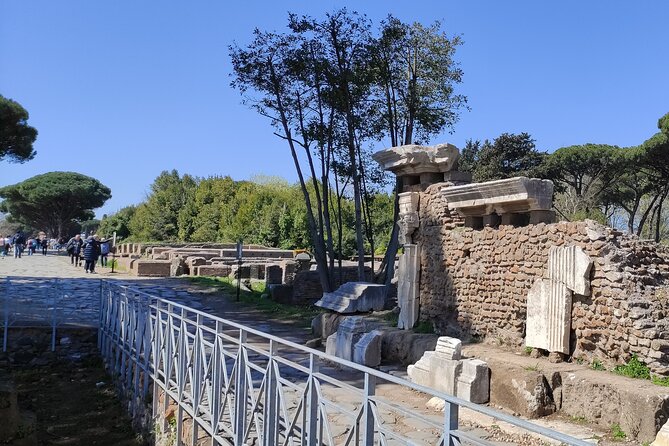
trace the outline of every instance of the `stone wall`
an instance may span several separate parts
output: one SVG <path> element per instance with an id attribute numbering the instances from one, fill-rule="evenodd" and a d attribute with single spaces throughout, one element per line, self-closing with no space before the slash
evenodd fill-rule
<path id="1" fill-rule="evenodd" d="M 318 271 L 315 270 L 299 271 L 295 277 L 293 284 L 294 289 L 293 294 L 293 301 L 299 303 L 312 303 L 323 297 L 323 290 L 320 281 Z M 339 284 L 339 275 L 335 272 L 335 289 L 344 283 L 358 281 L 358 275 L 357 266 L 344 266 L 342 269 L 342 280 Z M 365 267 L 365 273 L 368 277 L 371 271 L 369 267 Z"/>
<path id="2" fill-rule="evenodd" d="M 458 336 L 480 336 L 508 345 L 521 346 L 525 333 L 527 294 L 535 280 L 545 274 L 549 247 L 579 245 L 593 260 L 590 296 L 573 295 L 570 347 L 571 356 L 590 361 L 596 358 L 609 365 L 626 362 L 634 354 L 651 367 L 654 373 L 669 375 L 669 320 L 664 319 L 669 313 L 669 248 L 652 243 L 645 242 L 590 221 L 530 225 L 522 227 L 502 226 L 480 230 L 464 227 L 461 217 L 449 210 L 444 198 L 438 193 L 442 184 L 432 186 L 421 193 L 419 206 L 420 224 L 413 240 L 421 245 L 420 319 L 433 322 L 437 331 L 442 334 Z"/>

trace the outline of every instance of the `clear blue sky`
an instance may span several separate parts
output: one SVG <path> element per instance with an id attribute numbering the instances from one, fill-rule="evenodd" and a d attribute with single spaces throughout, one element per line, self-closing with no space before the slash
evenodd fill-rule
<path id="1" fill-rule="evenodd" d="M 450 34 L 462 34 L 465 42 L 457 57 L 466 75 L 459 91 L 468 96 L 471 111 L 464 113 L 454 132 L 432 142 L 451 142 L 461 148 L 467 139 L 493 138 L 504 132 L 528 132 L 536 139 L 538 149 L 552 151 L 562 146 L 592 142 L 624 146 L 638 144 L 656 132 L 656 120 L 669 110 L 669 36 L 668 31 L 669 3 L 663 0 L 647 1 L 380 1 L 350 2 L 318 1 L 227 2 L 219 1 L 62 1 L 0 0 L 0 94 L 19 101 L 30 113 L 30 123 L 38 129 L 37 158 L 22 165 L 1 163 L 0 186 L 16 183 L 37 174 L 55 170 L 76 171 L 97 178 L 112 189 L 113 198 L 98 212 L 98 216 L 143 200 L 153 179 L 163 170 L 172 168 L 197 176 L 226 175 L 245 180 L 255 174 L 277 175 L 295 181 L 295 175 L 286 146 L 274 136 L 268 122 L 240 104 L 239 93 L 229 87 L 230 65 L 227 48 L 231 42 L 248 43 L 253 29 L 284 30 L 288 11 L 318 16 L 341 5 L 366 14 L 376 23 L 390 12 L 405 21 L 428 23 L 440 18 Z"/>

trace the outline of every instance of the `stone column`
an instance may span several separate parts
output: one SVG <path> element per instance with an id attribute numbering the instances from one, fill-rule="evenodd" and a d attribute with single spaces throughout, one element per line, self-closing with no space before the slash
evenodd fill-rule
<path id="1" fill-rule="evenodd" d="M 404 246 L 404 252 L 400 257 L 398 272 L 398 304 L 400 308 L 398 327 L 407 330 L 413 328 L 419 317 L 419 297 L 420 249 L 419 245 L 413 243 L 412 234 L 419 225 L 418 209 L 419 203 L 419 194 L 414 192 L 399 193 L 399 242 Z"/>

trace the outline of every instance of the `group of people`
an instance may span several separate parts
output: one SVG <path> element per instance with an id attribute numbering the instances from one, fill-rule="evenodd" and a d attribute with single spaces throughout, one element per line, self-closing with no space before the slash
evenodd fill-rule
<path id="1" fill-rule="evenodd" d="M 110 251 L 109 241 L 96 235 L 91 235 L 84 241 L 81 236 L 77 234 L 69 240 L 65 246 L 66 250 L 70 256 L 71 264 L 77 267 L 81 265 L 82 258 L 84 262 L 84 268 L 86 273 L 95 273 L 95 267 L 99 258 L 102 267 L 106 267 L 108 255 Z"/>
<path id="2" fill-rule="evenodd" d="M 47 251 L 49 246 L 49 241 L 44 233 L 40 233 L 39 237 L 31 237 L 27 238 L 22 231 L 18 231 L 12 236 L 0 237 L 0 256 L 3 258 L 7 257 L 13 248 L 14 258 L 20 258 L 26 249 L 28 255 L 34 255 L 38 249 L 42 251 L 42 255 L 47 255 Z"/>

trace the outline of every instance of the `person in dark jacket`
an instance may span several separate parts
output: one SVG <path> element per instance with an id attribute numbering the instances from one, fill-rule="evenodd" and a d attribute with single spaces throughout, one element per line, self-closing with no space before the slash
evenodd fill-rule
<path id="1" fill-rule="evenodd" d="M 100 245 L 94 236 L 90 236 L 83 247 L 83 255 L 85 262 L 85 273 L 95 273 L 95 265 L 99 256 L 100 252 Z"/>
<path id="2" fill-rule="evenodd" d="M 16 258 L 21 258 L 22 252 L 24 248 L 24 243 L 25 245 L 26 241 L 24 234 L 20 230 L 13 236 L 14 256 Z"/>
<path id="3" fill-rule="evenodd" d="M 66 245 L 66 249 L 71 259 L 71 264 L 76 266 L 80 266 L 80 258 L 81 250 L 83 243 L 79 234 L 75 235 L 77 236 L 71 238 Z"/>

